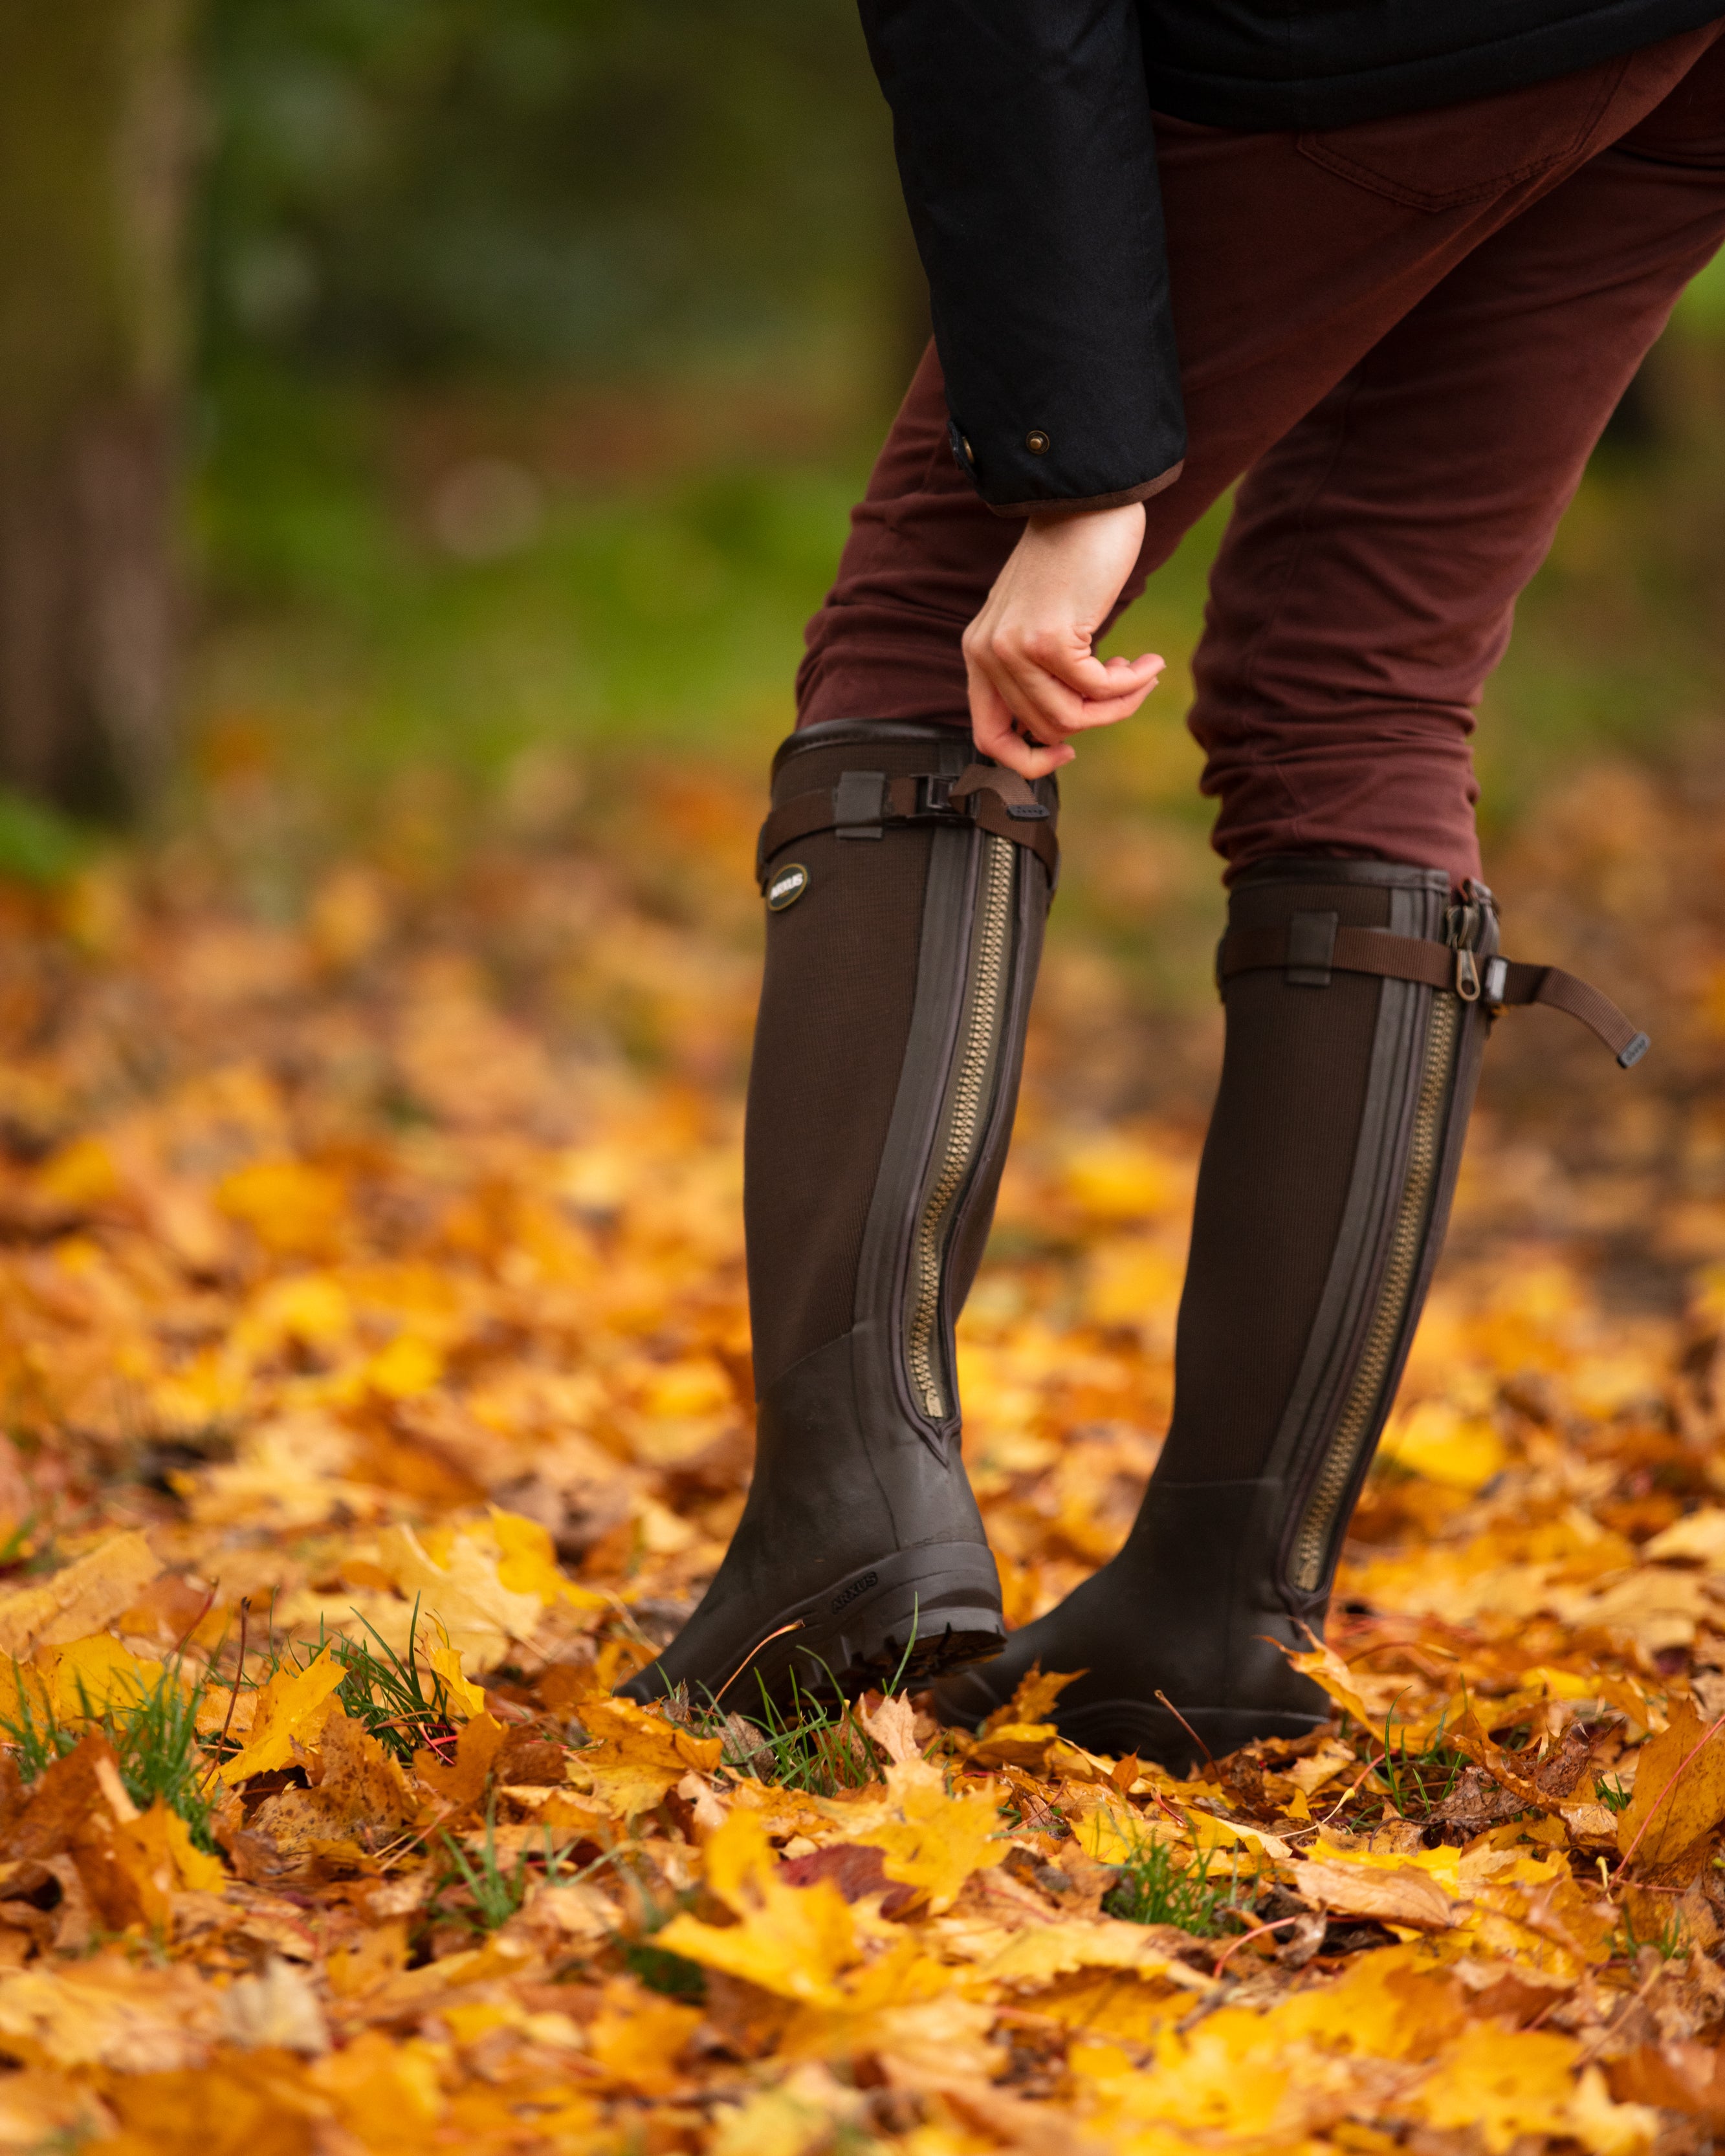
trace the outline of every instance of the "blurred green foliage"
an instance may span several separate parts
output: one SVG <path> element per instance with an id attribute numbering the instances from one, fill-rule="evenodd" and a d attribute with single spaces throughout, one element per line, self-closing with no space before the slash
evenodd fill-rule
<path id="1" fill-rule="evenodd" d="M 917 340 L 920 302 L 892 171 L 887 122 L 849 0 L 211 0 L 204 64 L 212 125 L 200 232 L 203 419 L 195 532 L 208 608 L 193 685 L 200 719 L 260 721 L 324 798 L 358 800 L 389 770 L 435 761 L 492 784 L 535 742 L 692 750 L 754 769 L 787 724 L 802 623 L 821 598 L 874 443 Z M 1717 263 L 1687 296 L 1628 427 L 1605 446 L 1524 606 L 1512 654 L 1488 693 L 1479 737 L 1488 830 L 1508 819 L 1580 752 L 1676 753 L 1725 699 L 1715 571 L 1725 490 L 1725 269 Z M 1116 634 L 1115 648 L 1164 651 L 1169 678 L 1139 721 L 1084 747 L 1073 799 L 1156 819 L 1193 845 L 1209 821 L 1182 720 L 1220 510 L 1208 517 Z M 532 414 L 627 386 L 696 415 L 674 452 L 558 461 Z M 766 412 L 746 441 L 720 421 L 751 398 Z"/>
<path id="2" fill-rule="evenodd" d="M 857 316 L 903 223 L 891 181 L 886 121 L 850 0 L 214 0 L 208 16 L 205 90 L 214 123 L 202 241 L 207 353 L 218 362 L 246 355 L 390 377 L 461 368 L 616 370 L 734 355 L 805 341 L 812 321 Z"/>

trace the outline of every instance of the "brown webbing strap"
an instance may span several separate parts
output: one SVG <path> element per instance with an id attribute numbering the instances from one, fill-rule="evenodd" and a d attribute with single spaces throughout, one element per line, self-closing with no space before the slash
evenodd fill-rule
<path id="1" fill-rule="evenodd" d="M 1484 1000 L 1491 1009 L 1538 1004 L 1563 1012 L 1590 1028 L 1625 1070 L 1641 1060 L 1651 1043 L 1607 996 L 1563 969 L 1491 957 L 1480 961 L 1473 952 L 1429 940 L 1402 937 L 1384 931 L 1338 926 L 1316 947 L 1306 936 L 1298 944 L 1288 927 L 1233 929 L 1223 937 L 1216 956 L 1218 983 L 1251 969 L 1290 968 L 1302 980 L 1319 985 L 1331 968 L 1416 983 L 1459 994 L 1465 1001 Z"/>
<path id="2" fill-rule="evenodd" d="M 1510 1005 L 1543 1005 L 1573 1016 L 1599 1035 L 1624 1068 L 1634 1067 L 1651 1045 L 1646 1034 L 1635 1028 L 1613 1001 L 1594 987 L 1561 968 L 1502 961 L 1504 984 L 1495 1002 Z M 1488 978 L 1496 971 L 1488 961 Z M 1488 987 L 1496 987 L 1496 978 L 1488 978 Z"/>
<path id="3" fill-rule="evenodd" d="M 1034 852 L 1048 873 L 1051 891 L 1058 880 L 1059 855 L 1052 814 L 1022 778 L 1007 770 L 973 764 L 950 783 L 938 774 L 916 774 L 886 779 L 883 774 L 847 774 L 852 780 L 877 779 L 872 796 L 864 784 L 847 801 L 842 786 L 798 794 L 770 813 L 761 828 L 757 845 L 757 879 L 765 886 L 770 863 L 788 846 L 804 838 L 833 829 L 875 838 L 888 824 L 914 824 L 924 821 L 969 822 Z"/>

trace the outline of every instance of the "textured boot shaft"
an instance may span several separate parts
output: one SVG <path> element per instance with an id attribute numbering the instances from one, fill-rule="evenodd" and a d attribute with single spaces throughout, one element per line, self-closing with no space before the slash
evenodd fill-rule
<path id="1" fill-rule="evenodd" d="M 1054 791 L 978 764 L 966 737 L 949 727 L 837 724 L 806 729 L 780 750 L 758 865 L 768 908 L 766 965 L 749 1097 L 744 1197 L 759 1415 L 754 1472 L 743 1522 L 702 1605 L 658 1663 L 628 1688 L 639 1697 L 679 1683 L 718 1695 L 747 1663 L 749 1684 L 726 1702 L 747 1707 L 755 1694 L 887 1681 L 899 1661 L 921 1676 L 996 1649 L 1002 1639 L 995 1567 L 962 1466 L 952 1332 L 986 1240 L 1016 1104 L 1025 1027 L 1052 880 Z"/>
<path id="2" fill-rule="evenodd" d="M 1321 1625 L 1341 1532 L 1392 1399 L 1441 1242 L 1489 1019 L 1483 1004 L 1417 982 L 1341 970 L 1325 960 L 1338 928 L 1372 928 L 1429 943 L 1463 944 L 1482 963 L 1497 947 L 1490 898 L 1455 908 L 1442 873 L 1374 862 L 1305 860 L 1267 862 L 1240 880 L 1230 899 L 1229 932 L 1282 932 L 1290 962 L 1242 972 L 1226 982 L 1228 1024 L 1223 1071 L 1201 1169 L 1192 1255 L 1177 1332 L 1176 1407 L 1159 1480 L 1276 1479 L 1289 1492 L 1278 1584 L 1295 1619 Z"/>
<path id="3" fill-rule="evenodd" d="M 1051 1614 L 1017 1635 L 1005 1655 L 943 1687 L 942 1712 L 966 1722 L 993 1711 L 1029 1666 L 1084 1671 L 1056 1708 L 1062 1730 L 1091 1749 L 1139 1752 L 1182 1766 L 1259 1737 L 1298 1737 L 1327 1718 L 1328 1702 L 1287 1660 L 1321 1632 L 1343 1532 L 1391 1402 L 1440 1245 L 1490 1017 L 1477 979 L 1496 945 L 1496 913 L 1480 886 L 1456 906 L 1443 873 L 1389 864 L 1303 857 L 1262 864 L 1236 886 L 1218 963 L 1228 1011 L 1224 1064 L 1199 1177 L 1187 1277 L 1177 1324 L 1173 1423 L 1131 1534 L 1120 1554 Z M 1429 979 L 1350 969 L 1350 931 L 1406 941 L 1367 947 L 1424 968 Z"/>
<path id="4" fill-rule="evenodd" d="M 769 884 L 789 867 L 804 871 L 794 902 L 769 914 L 766 964 L 749 1088 L 744 1192 L 757 1394 L 805 1355 L 862 1322 L 904 1336 L 904 1404 L 922 1420 L 945 1428 L 956 1418 L 946 1334 L 972 1279 L 987 1232 L 1016 1101 L 1024 1032 L 1050 884 L 1037 855 L 959 816 L 890 817 L 810 832 L 762 863 Z M 775 762 L 775 810 L 826 793 L 869 804 L 871 780 L 957 779 L 976 760 L 967 738 L 948 726 L 836 724 L 793 735 Z M 909 1337 L 930 1286 L 940 1291 L 934 1337 Z M 1048 781 L 1038 791 L 1051 813 L 1055 789 Z"/>

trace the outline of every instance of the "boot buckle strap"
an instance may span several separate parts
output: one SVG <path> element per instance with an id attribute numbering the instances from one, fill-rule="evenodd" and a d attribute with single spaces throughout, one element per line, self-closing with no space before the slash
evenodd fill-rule
<path id="1" fill-rule="evenodd" d="M 1650 1040 L 1608 997 L 1562 968 L 1488 957 L 1482 969 L 1477 953 L 1434 940 L 1410 937 L 1380 930 L 1343 926 L 1336 929 L 1327 963 L 1334 970 L 1411 983 L 1455 994 L 1465 1003 L 1481 1003 L 1493 1017 L 1506 1008 L 1538 1005 L 1563 1012 L 1588 1027 L 1625 1070 L 1634 1067 L 1649 1050 Z M 1303 964 L 1310 969 L 1312 929 L 1296 930 L 1299 915 L 1287 927 L 1235 927 L 1224 935 L 1218 949 L 1216 973 L 1219 989 L 1239 973 L 1261 969 L 1288 970 L 1291 979 Z"/>
<path id="2" fill-rule="evenodd" d="M 756 851 L 756 879 L 764 887 L 772 860 L 788 845 L 827 831 L 843 840 L 879 840 L 888 828 L 929 823 L 978 826 L 1036 854 L 1047 870 L 1050 894 L 1058 878 L 1058 850 L 1053 828 L 1054 812 L 1017 773 L 974 763 L 956 777 L 948 773 L 910 774 L 892 778 L 878 771 L 842 772 L 833 788 L 799 794 L 773 809 L 760 829 Z"/>

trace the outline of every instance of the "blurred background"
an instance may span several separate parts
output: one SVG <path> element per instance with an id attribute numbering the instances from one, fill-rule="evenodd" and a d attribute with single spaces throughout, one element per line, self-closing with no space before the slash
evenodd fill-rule
<path id="1" fill-rule="evenodd" d="M 595 863 L 641 925 L 631 958 L 543 1021 L 580 1032 L 600 1010 L 618 1055 L 733 1090 L 744 1066 L 757 908 L 744 865 L 770 747 L 788 727 L 801 626 L 832 572 L 847 511 L 926 333 L 925 299 L 851 0 L 64 0 L 0 19 L 0 870 L 15 890 L 78 891 L 83 926 L 218 903 L 263 929 L 322 920 L 363 954 L 453 906 L 489 997 L 526 1008 L 545 978 L 507 879 L 533 860 Z M 1725 273 L 1696 285 L 1614 420 L 1487 700 L 1480 738 L 1490 870 L 1518 900 L 1513 947 L 1574 963 L 1629 999 L 1673 998 L 1691 1034 L 1713 1040 L 1717 811 L 1725 801 Z M 1218 892 L 1182 710 L 1215 517 L 1156 583 L 1117 640 L 1168 654 L 1170 678 L 1143 717 L 1087 749 L 1069 781 L 1068 859 L 1038 1039 L 1040 1078 L 1078 1115 L 1202 1116 L 1218 1039 L 1207 972 Z M 1650 1122 L 1578 1114 L 1546 1147 L 1618 1150 L 1666 1180 L 1725 1152 L 1702 1113 L 1699 1050 Z M 1585 1050 L 1524 1019 L 1492 1082 L 1499 1119 L 1547 1124 L 1552 1074 L 1604 1101 Z M 698 1024 L 671 949 L 737 1014 Z M 1618 1205 L 1624 1234 L 1645 1248 L 1645 1177 Z"/>

